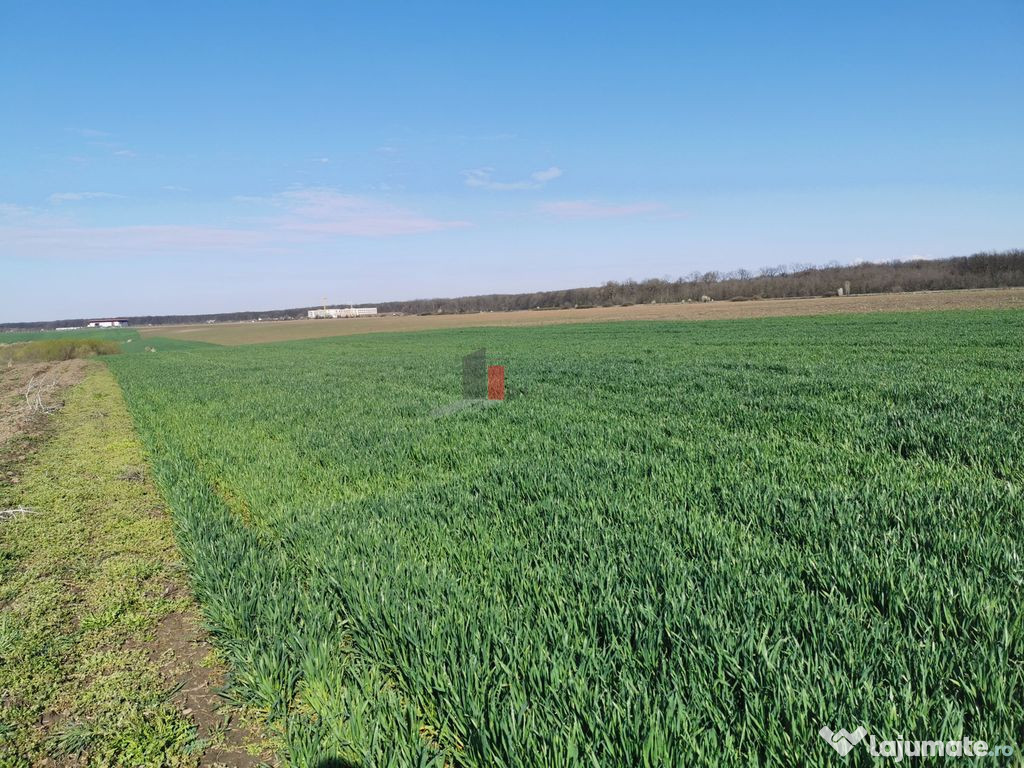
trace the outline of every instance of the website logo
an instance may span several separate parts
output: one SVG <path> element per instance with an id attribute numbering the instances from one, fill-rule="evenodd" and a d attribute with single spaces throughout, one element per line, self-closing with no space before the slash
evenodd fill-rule
<path id="1" fill-rule="evenodd" d="M 486 350 L 482 348 L 462 357 L 462 399 L 432 411 L 432 418 L 440 418 L 468 410 L 477 409 L 500 404 L 506 399 L 505 376 L 505 367 L 501 365 L 488 365 Z"/>
<path id="2" fill-rule="evenodd" d="M 820 729 L 819 734 L 841 757 L 845 757 L 857 746 L 863 744 L 872 758 L 891 759 L 895 764 L 907 759 L 940 757 L 949 758 L 1013 757 L 1015 751 L 1014 745 L 1008 744 L 991 746 L 986 741 L 965 737 L 955 740 L 945 740 L 941 739 L 923 740 L 907 739 L 901 735 L 894 739 L 877 739 L 863 727 L 859 727 L 852 733 L 844 729 L 834 731 L 826 726 Z"/>
<path id="3" fill-rule="evenodd" d="M 867 730 L 863 727 L 858 727 L 852 734 L 844 729 L 834 732 L 826 726 L 819 731 L 819 735 L 824 739 L 842 756 L 846 756 L 867 734 Z"/>

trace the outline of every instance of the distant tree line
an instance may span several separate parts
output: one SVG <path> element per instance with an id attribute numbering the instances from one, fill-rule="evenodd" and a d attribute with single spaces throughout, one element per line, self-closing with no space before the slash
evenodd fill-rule
<path id="1" fill-rule="evenodd" d="M 610 281 L 599 286 L 519 294 L 495 294 L 455 298 L 385 302 L 377 305 L 380 312 L 399 312 L 407 314 L 459 313 L 634 304 L 697 301 L 706 296 L 714 300 L 737 300 L 834 295 L 849 280 L 851 293 L 880 293 L 931 290 L 1024 286 L 1024 250 L 1012 250 L 935 260 L 921 259 L 850 265 L 831 264 L 821 267 L 801 264 L 766 267 L 754 272 L 742 269 L 724 274 L 715 271 L 695 272 L 675 280 L 661 279 Z"/>
<path id="2" fill-rule="evenodd" d="M 765 267 L 755 272 L 742 269 L 726 273 L 714 271 L 696 272 L 674 280 L 653 278 L 643 280 L 609 281 L 599 286 L 516 294 L 493 294 L 452 298 L 416 299 L 354 306 L 377 306 L 380 313 L 424 314 L 459 314 L 492 311 L 504 311 L 698 301 L 705 296 L 717 301 L 834 295 L 848 280 L 852 294 L 1024 286 L 1024 249 L 998 252 L 982 252 L 970 256 L 842 265 L 834 263 L 823 266 L 800 264 Z M 309 307 L 290 309 L 209 314 L 120 317 L 128 325 L 184 324 L 304 318 Z M 1 330 L 31 330 L 84 325 L 95 317 L 41 322 L 11 323 L 0 326 Z"/>

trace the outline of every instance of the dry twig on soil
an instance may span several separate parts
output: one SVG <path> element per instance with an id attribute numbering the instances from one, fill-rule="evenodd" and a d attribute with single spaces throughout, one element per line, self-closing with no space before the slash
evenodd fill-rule
<path id="1" fill-rule="evenodd" d="M 57 389 L 58 383 L 56 379 L 52 379 L 48 381 L 41 377 L 37 381 L 37 377 L 33 376 L 28 383 L 25 393 L 26 409 L 31 413 L 42 413 L 46 414 L 51 413 L 59 409 L 59 406 L 47 405 L 44 401 L 44 395 L 48 395 Z"/>
<path id="2" fill-rule="evenodd" d="M 0 523 L 8 522 L 25 516 L 34 512 L 34 510 L 30 508 L 20 506 L 10 509 L 0 510 Z"/>

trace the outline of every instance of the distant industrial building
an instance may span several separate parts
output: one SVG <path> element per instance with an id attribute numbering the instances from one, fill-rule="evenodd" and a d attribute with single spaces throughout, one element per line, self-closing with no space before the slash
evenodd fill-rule
<path id="1" fill-rule="evenodd" d="M 92 321 L 87 324 L 87 328 L 101 328 L 120 327 L 124 324 L 123 321 L 115 319 L 110 319 L 106 320 L 102 320 Z"/>
<path id="2" fill-rule="evenodd" d="M 328 308 L 309 310 L 307 314 L 309 319 L 331 319 L 355 317 L 368 316 L 373 316 L 377 314 L 377 307 L 350 307 L 348 308 Z"/>

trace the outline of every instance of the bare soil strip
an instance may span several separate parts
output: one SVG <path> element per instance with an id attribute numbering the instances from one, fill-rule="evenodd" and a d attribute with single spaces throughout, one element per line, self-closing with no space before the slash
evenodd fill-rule
<path id="1" fill-rule="evenodd" d="M 33 437 L 40 437 L 48 424 L 47 413 L 53 409 L 59 409 L 63 404 L 63 392 L 81 380 L 88 362 L 81 360 L 0 366 L 0 457 L 14 452 L 15 457 L 28 455 L 15 451 L 9 444 L 17 439 L 27 448 Z M 4 482 L 4 474 L 0 470 L 0 482 Z"/>
<path id="2" fill-rule="evenodd" d="M 825 315 L 855 313 L 926 311 L 966 309 L 1024 309 L 1024 288 L 971 290 L 859 295 L 841 297 L 656 304 L 580 309 L 492 312 L 458 315 L 388 316 L 324 320 L 303 320 L 151 327 L 140 329 L 142 335 L 192 340 L 224 345 L 238 345 L 391 331 L 395 332 L 489 326 L 527 326 L 566 323 L 608 322 L 640 320 L 679 321 Z"/>

